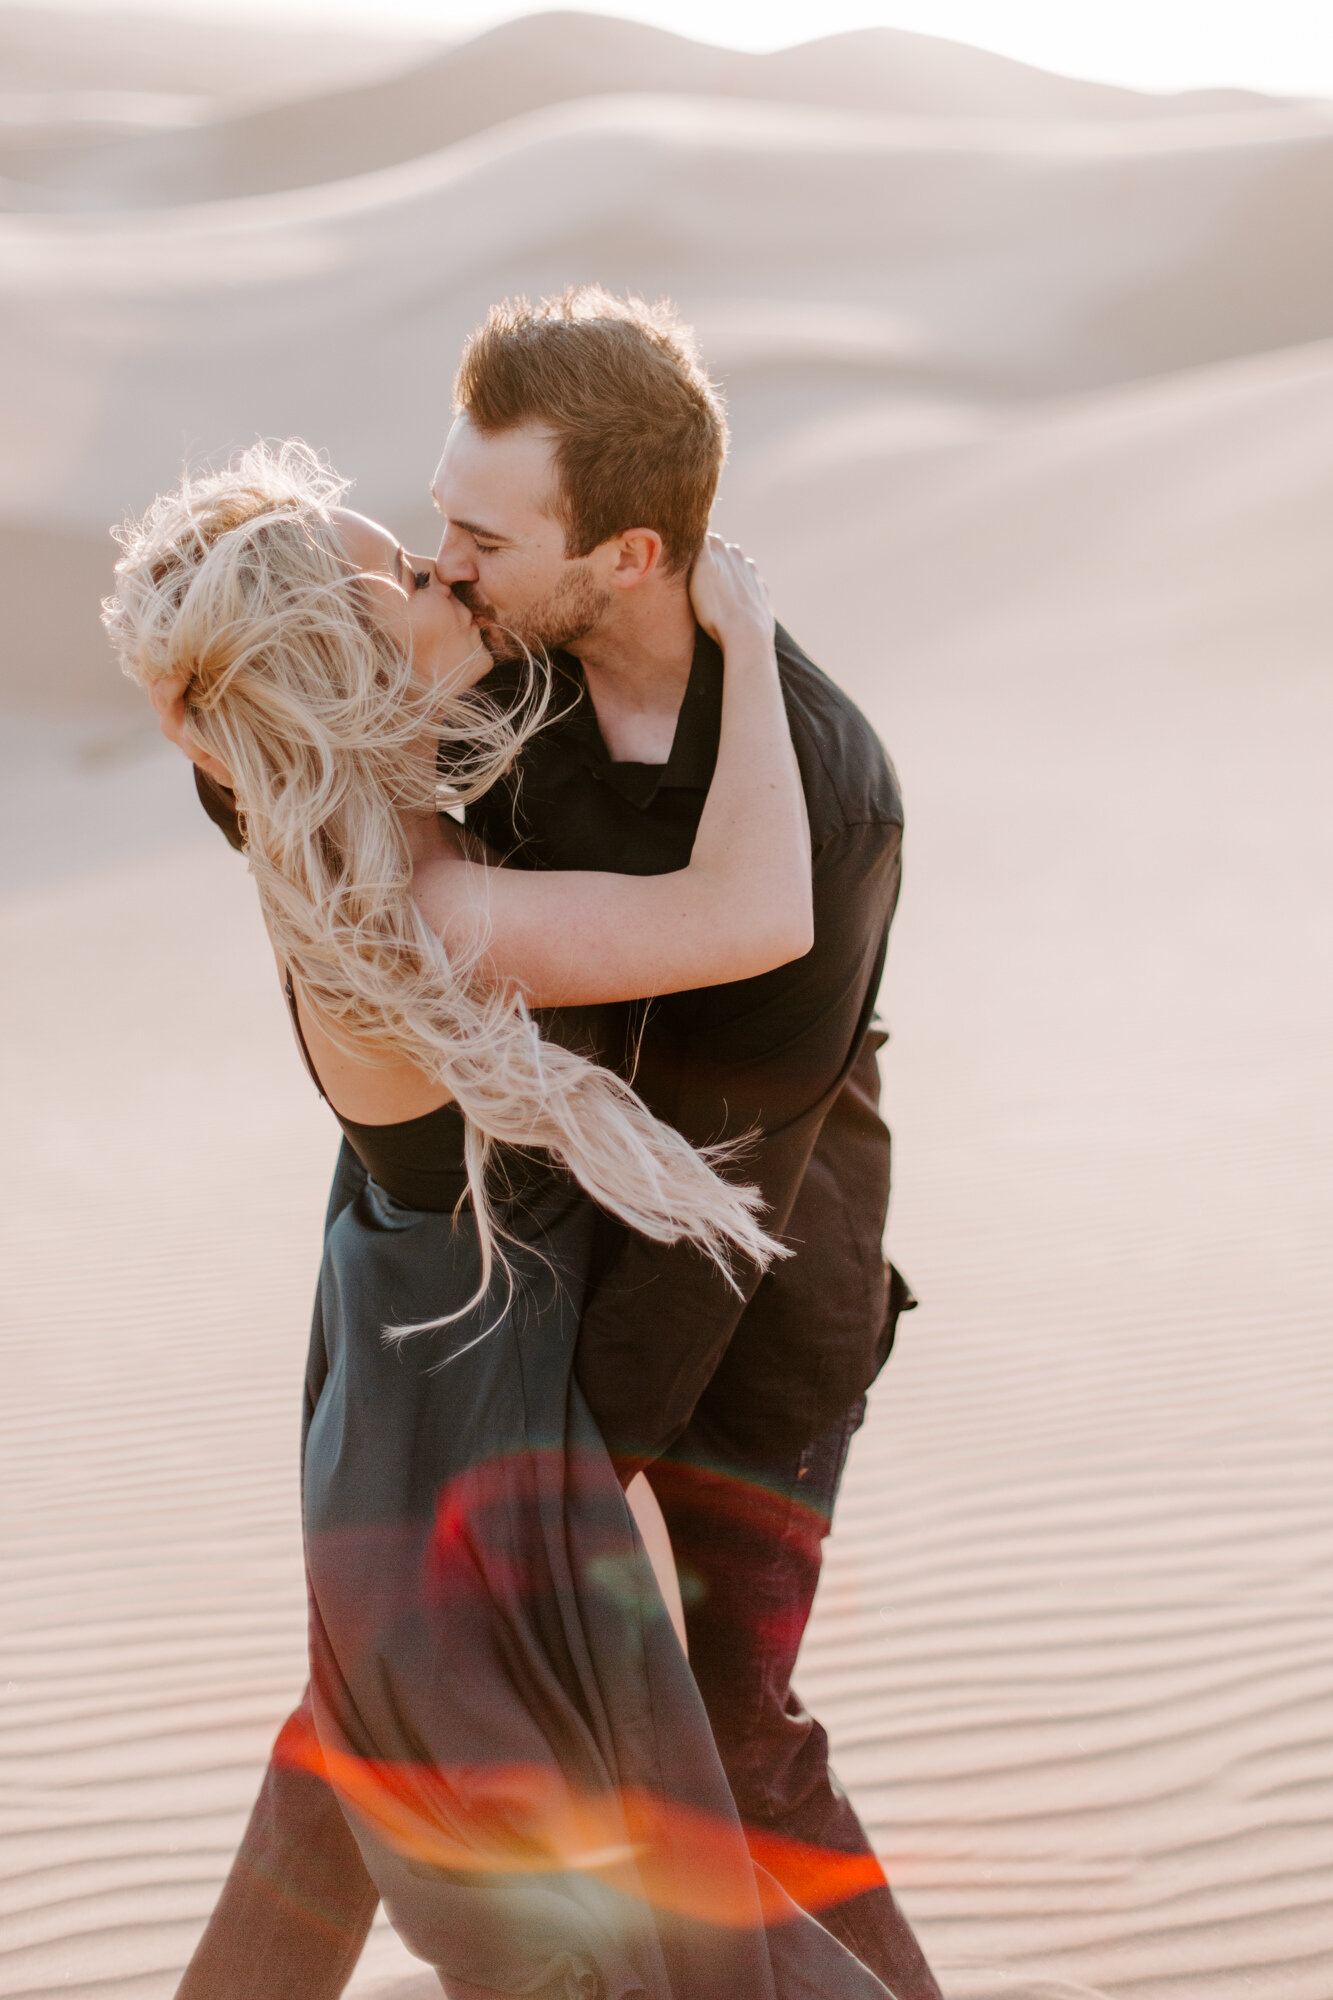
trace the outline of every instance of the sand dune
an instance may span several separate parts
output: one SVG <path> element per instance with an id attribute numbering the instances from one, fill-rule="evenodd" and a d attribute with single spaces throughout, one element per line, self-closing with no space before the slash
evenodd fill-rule
<path id="1" fill-rule="evenodd" d="M 0 172 L 13 176 L 7 205 L 104 209 L 226 199 L 351 177 L 429 153 L 524 113 L 592 95 L 675 94 L 763 100 L 887 114 L 993 119 L 1150 119 L 1259 106 L 1263 100 L 1241 92 L 1195 92 L 1164 99 L 1057 77 L 993 55 L 886 28 L 839 35 L 795 50 L 758 55 L 711 48 L 640 24 L 558 12 L 513 22 L 434 55 L 425 52 L 405 72 L 315 95 L 307 83 L 304 100 L 211 118 L 206 130 L 142 135 L 136 143 L 96 146 L 52 134 L 39 157 L 0 158 Z"/>
<path id="2" fill-rule="evenodd" d="M 224 16 L 160 11 L 88 11 L 0 1 L 0 98 L 5 126 L 17 122 L 26 96 L 34 113 L 53 99 L 63 99 L 73 112 L 80 94 L 196 99 L 217 116 L 276 97 L 292 100 L 374 80 L 411 66 L 435 51 L 435 44 L 324 26 L 318 34 L 274 26 L 257 38 L 254 21 L 231 23 Z"/>
<path id="3" fill-rule="evenodd" d="M 165 425 L 213 405 L 228 420 L 239 397 L 329 424 L 337 406 L 324 349 L 346 368 L 410 307 L 412 325 L 396 365 L 439 372 L 482 298 L 521 279 L 547 284 L 560 271 L 610 268 L 613 281 L 644 283 L 656 273 L 705 310 L 712 299 L 745 301 L 779 352 L 789 304 L 808 350 L 810 308 L 880 329 L 859 357 L 907 381 L 945 383 L 967 394 L 1044 394 L 1317 338 L 1333 320 L 1333 280 L 1320 248 L 1333 163 L 1333 117 L 1313 106 L 1075 128 L 911 120 L 711 99 L 638 96 L 586 100 L 521 117 L 409 164 L 324 187 L 241 201 L 110 216 L 8 216 L 0 222 L 7 358 L 27 369 L 21 410 L 44 436 L 49 394 L 68 372 L 68 429 L 88 411 L 87 366 L 100 366 L 99 407 L 123 405 L 149 450 Z M 326 404 L 296 403 L 275 366 L 309 375 L 313 358 Z M 41 504 L 67 514 L 75 504 L 49 468 Z M 77 467 L 83 518 L 104 502 L 104 489 L 88 493 Z M 151 408 L 137 407 L 142 379 L 155 383 Z M 745 245 L 745 284 L 735 279 L 736 246 Z M 166 353 L 183 387 L 160 379 Z M 834 337 L 826 358 L 850 358 Z"/>
<path id="4" fill-rule="evenodd" d="M 422 476 L 447 419 L 449 370 L 461 338 L 492 296 L 595 276 L 615 286 L 673 293 L 693 318 L 740 412 L 788 405 L 856 407 L 868 394 L 981 402 L 1067 392 L 1315 339 L 1333 330 L 1333 276 L 1322 246 L 1333 161 L 1333 124 L 1320 107 L 1275 107 L 1080 125 L 892 117 L 725 99 L 662 96 L 587 100 L 521 116 L 418 160 L 319 188 L 130 214 L 0 217 L 0 527 L 51 536 L 55 560 L 80 578 L 78 596 L 52 605 L 20 540 L 0 555 L 17 595 L 2 678 L 27 693 L 87 686 L 103 659 L 88 607 L 107 570 L 102 524 L 144 501 L 187 457 L 219 452 L 258 432 L 307 434 L 359 475 L 362 505 L 392 516 L 412 539 L 430 532 Z M 372 382 L 404 398 L 413 420 L 388 419 Z"/>
<path id="5" fill-rule="evenodd" d="M 1327 1508 L 1330 1095 L 1327 758 L 1333 613 L 1333 306 L 1323 242 L 1332 128 L 1319 106 L 1128 101 L 913 37 L 839 38 L 785 58 L 742 59 L 578 17 L 534 20 L 389 72 L 372 44 L 306 98 L 287 154 L 278 116 L 211 101 L 188 125 L 116 142 L 121 209 L 83 211 L 68 150 L 62 203 L 0 218 L 0 579 L 7 615 L 0 698 L 23 709 L 0 754 L 0 1084 L 6 1108 L 0 1472 L 10 1524 L 0 1558 L 0 1994 L 165 2000 L 217 1889 L 272 1732 L 303 1671 L 295 1473 L 296 1389 L 333 1131 L 292 1055 L 244 870 L 197 821 L 187 784 L 113 680 L 95 630 L 108 518 L 172 476 L 182 454 L 300 428 L 362 477 L 362 499 L 414 532 L 458 339 L 490 296 L 589 276 L 680 296 L 728 384 L 738 444 L 719 515 L 763 560 L 785 619 L 866 705 L 900 762 L 909 808 L 907 878 L 886 987 L 886 1084 L 899 1152 L 893 1248 L 922 1294 L 860 1440 L 801 1676 L 953 2000 L 1327 2000 L 1333 1958 Z M 354 2000 L 425 2000 L 431 1984 L 382 1930 L 353 1983 Z M 157 67 L 108 73 L 116 91 L 189 94 L 167 46 Z M 420 136 L 450 75 L 476 124 Z M 35 41 L 23 87 L 49 91 L 59 58 Z"/>
<path id="6" fill-rule="evenodd" d="M 1319 337 L 1333 329 L 1333 299 L 1323 243 L 1333 128 L 1324 109 L 1222 99 L 1150 100 L 1051 77 L 950 45 L 879 31 L 768 57 L 739 57 L 619 22 L 550 16 L 517 23 L 383 77 L 384 50 L 360 49 L 370 79 L 349 93 L 314 92 L 322 62 L 343 72 L 358 51 L 333 37 L 299 83 L 293 40 L 268 38 L 250 72 L 304 94 L 280 108 L 216 117 L 242 81 L 241 31 L 212 29 L 204 63 L 194 28 L 117 36 L 96 18 L 81 31 L 118 89 L 135 80 L 169 94 L 202 74 L 222 93 L 202 122 L 83 152 L 91 199 L 149 205 L 135 213 L 11 214 L 0 220 L 0 559 L 13 608 L 2 679 L 28 700 L 90 690 L 104 659 L 88 607 L 106 578 L 104 522 L 141 501 L 186 457 L 263 432 L 303 431 L 360 474 L 364 503 L 422 529 L 420 428 L 386 423 L 360 383 L 382 373 L 413 394 L 424 430 L 443 427 L 451 355 L 490 296 L 585 277 L 677 295 L 694 317 L 740 408 L 799 402 L 846 404 L 886 391 L 967 399 L 1045 395 Z M 0 33 L 28 50 L 15 78 L 48 91 L 58 57 L 39 62 L 41 16 L 6 9 Z M 24 126 L 27 165 L 79 174 L 55 141 L 34 150 L 39 124 Z M 77 585 L 52 597 L 52 567 Z M 287 189 L 295 171 L 328 185 Z"/>

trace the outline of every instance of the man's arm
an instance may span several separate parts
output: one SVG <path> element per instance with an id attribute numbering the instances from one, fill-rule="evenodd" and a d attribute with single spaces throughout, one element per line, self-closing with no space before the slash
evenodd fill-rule
<path id="1" fill-rule="evenodd" d="M 731 1172 L 759 1186 L 768 1208 L 767 1227 L 785 1231 L 826 1120 L 863 1048 L 882 973 L 887 929 L 896 903 L 900 877 L 901 829 L 877 824 L 849 829 L 830 840 L 815 865 L 816 948 L 805 961 L 735 987 L 736 1006 L 699 1035 L 690 1031 L 688 996 L 657 1011 L 634 1082 L 648 1103 L 696 1143 L 755 1132 L 754 1141 Z M 739 1296 L 691 1245 L 660 1246 L 606 1225 L 582 1321 L 575 1363 L 577 1379 L 613 1454 L 626 1474 L 659 1455 L 683 1429 L 723 1357 L 759 1280 L 757 1272 L 741 1273 Z M 780 1271 L 764 1282 L 782 1284 Z"/>
<path id="2" fill-rule="evenodd" d="M 197 763 L 192 765 L 197 795 L 206 814 L 235 850 L 244 852 L 244 847 L 234 793 L 203 771 Z"/>

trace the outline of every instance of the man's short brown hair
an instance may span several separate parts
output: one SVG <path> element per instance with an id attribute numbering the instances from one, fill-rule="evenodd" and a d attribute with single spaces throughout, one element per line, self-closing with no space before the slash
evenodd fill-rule
<path id="1" fill-rule="evenodd" d="M 495 305 L 466 344 L 455 382 L 455 407 L 485 433 L 534 426 L 553 434 L 558 485 L 554 508 L 565 529 L 567 554 L 580 558 L 628 528 L 647 527 L 661 534 L 666 566 L 677 572 L 688 568 L 702 547 L 728 440 L 722 401 L 703 368 L 692 338 L 669 303 L 617 297 L 590 285 L 532 304 L 522 297 Z"/>

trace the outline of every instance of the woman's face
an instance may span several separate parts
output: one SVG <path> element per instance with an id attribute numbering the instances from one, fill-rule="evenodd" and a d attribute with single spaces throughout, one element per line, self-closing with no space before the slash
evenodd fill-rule
<path id="1" fill-rule="evenodd" d="M 432 560 L 407 554 L 386 528 L 348 509 L 333 512 L 340 543 L 368 587 L 373 614 L 387 634 L 410 656 L 414 674 L 421 680 L 452 690 L 463 690 L 477 683 L 493 665 L 468 608 L 437 577 Z"/>

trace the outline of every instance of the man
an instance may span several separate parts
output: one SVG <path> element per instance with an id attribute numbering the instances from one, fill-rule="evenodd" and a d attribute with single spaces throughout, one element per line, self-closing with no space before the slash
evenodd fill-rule
<path id="1" fill-rule="evenodd" d="M 826 1737 L 789 1685 L 851 1439 L 909 1293 L 880 1250 L 889 1190 L 889 1136 L 879 1117 L 873 1010 L 899 885 L 902 814 L 895 778 L 867 722 L 779 627 L 778 656 L 811 825 L 816 943 L 806 958 L 755 979 L 553 1023 L 632 1075 L 647 1103 L 694 1141 L 746 1140 L 738 1170 L 758 1185 L 794 1257 L 734 1291 L 692 1247 L 655 1245 L 604 1222 L 575 1363 L 583 1391 L 625 1476 L 645 1466 L 669 1526 L 685 1597 L 690 1656 L 743 1821 L 759 1831 L 842 1853 L 870 1853 L 868 1839 L 828 1765 Z M 445 525 L 436 571 L 471 607 L 503 680 L 527 647 L 552 654 L 557 717 L 528 747 L 518 773 L 468 811 L 470 827 L 517 866 L 664 872 L 687 862 L 716 754 L 723 663 L 690 612 L 687 575 L 704 537 L 727 442 L 721 406 L 688 340 L 668 313 L 587 288 L 558 300 L 496 307 L 467 345 L 456 383 L 457 415 L 433 487 Z M 332 1796 L 275 1757 L 231 1877 L 181 1989 L 181 2000 L 340 1993 L 374 1912 L 374 1895 Z M 812 1885 L 811 1907 L 901 2000 L 939 2000 L 939 1990 L 886 1882 L 830 1908 Z M 227 802 L 200 785 L 214 818 L 228 824 Z"/>

